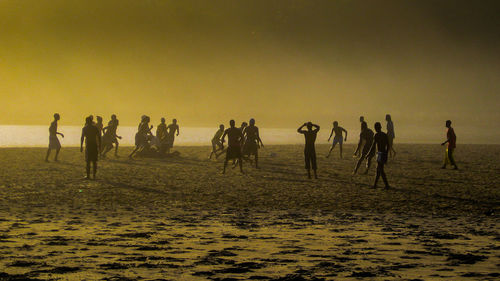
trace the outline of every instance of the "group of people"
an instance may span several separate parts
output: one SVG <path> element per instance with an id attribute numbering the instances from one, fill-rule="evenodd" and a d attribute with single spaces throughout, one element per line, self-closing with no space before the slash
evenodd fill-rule
<path id="1" fill-rule="evenodd" d="M 227 130 L 222 123 L 212 139 L 212 150 L 208 158 L 217 157 L 226 152 L 222 174 L 225 173 L 229 161 L 233 159 L 233 166 L 239 165 L 241 171 L 243 174 L 243 161 L 253 162 L 258 169 L 258 150 L 264 146 L 253 117 L 248 123 L 244 122 L 238 129 L 235 125 L 235 120 L 230 120 Z M 391 117 L 388 113 L 386 119 L 387 133 L 382 131 L 382 126 L 379 121 L 374 124 L 375 134 L 369 127 L 363 116 L 360 116 L 361 130 L 354 157 L 358 157 L 352 175 L 356 174 L 363 161 L 366 161 L 366 169 L 364 173 L 368 173 L 373 158 L 376 154 L 377 171 L 373 187 L 376 187 L 381 176 L 386 188 L 390 188 L 384 169 L 389 157 L 395 157 L 396 153 L 393 147 L 393 141 L 395 137 L 394 127 Z M 114 114 L 105 128 L 102 117 L 96 116 L 97 122 L 94 122 L 92 115 L 86 117 L 85 124 L 82 130 L 80 146 L 82 153 L 84 141 L 87 177 L 90 180 L 90 168 L 93 163 L 93 178 L 95 179 L 99 155 L 104 158 L 108 152 L 115 148 L 115 155 L 118 156 L 119 139 L 122 137 L 116 134 L 119 121 Z M 150 116 L 143 115 L 135 137 L 135 147 L 129 157 L 139 154 L 143 156 L 158 156 L 167 155 L 174 144 L 175 136 L 179 136 L 179 126 L 174 118 L 168 127 L 165 122 L 165 118 L 161 118 L 161 122 L 157 127 L 156 136 L 152 133 L 153 125 L 150 125 Z M 307 121 L 298 128 L 297 132 L 304 135 L 305 139 L 304 153 L 307 176 L 311 179 L 311 170 L 317 179 L 317 167 L 315 143 L 320 126 Z M 447 144 L 444 161 L 442 168 L 445 169 L 448 164 L 452 165 L 454 169 L 458 169 L 453 157 L 453 153 L 456 146 L 456 136 L 451 124 L 451 120 L 446 120 L 447 138 L 441 145 Z M 54 119 L 49 128 L 49 147 L 44 161 L 48 161 L 52 149 L 56 151 L 55 161 L 57 161 L 61 146 L 57 135 L 65 136 L 57 130 L 60 115 L 56 113 Z M 335 120 L 328 141 L 333 137 L 333 143 L 326 157 L 328 158 L 337 144 L 339 144 L 340 158 L 342 158 L 342 143 L 347 140 L 347 130 L 339 126 Z M 227 147 L 223 146 L 227 135 Z"/>
<path id="2" fill-rule="evenodd" d="M 230 128 L 226 129 L 222 123 L 219 127 L 219 130 L 215 133 L 212 139 L 212 151 L 209 157 L 210 159 L 215 155 L 216 159 L 225 152 L 226 156 L 222 173 L 224 174 L 229 160 L 234 160 L 234 165 L 238 164 L 242 173 L 243 173 L 243 160 L 250 162 L 252 162 L 251 156 L 254 156 L 253 162 L 255 162 L 255 166 L 258 170 L 258 149 L 264 146 L 260 136 L 258 127 L 255 124 L 255 119 L 249 119 L 249 124 L 243 122 L 240 128 L 236 128 L 234 120 L 230 120 Z M 227 148 L 224 148 L 224 144 L 226 135 L 228 138 L 228 144 Z"/>
<path id="3" fill-rule="evenodd" d="M 169 154 L 175 140 L 175 136 L 179 136 L 179 126 L 176 119 L 173 119 L 171 125 L 170 123 L 167 127 L 165 118 L 161 118 L 161 122 L 157 127 L 156 136 L 152 133 L 153 125 L 149 125 L 150 121 L 150 116 L 143 115 L 136 134 L 135 135 L 135 148 L 128 157 L 132 159 L 134 155 L 139 154 L 143 156 L 157 157 L 161 157 Z"/>

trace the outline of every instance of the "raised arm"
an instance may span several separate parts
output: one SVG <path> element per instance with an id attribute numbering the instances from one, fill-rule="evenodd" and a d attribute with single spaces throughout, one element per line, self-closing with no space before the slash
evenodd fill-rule
<path id="1" fill-rule="evenodd" d="M 300 126 L 297 130 L 298 133 L 304 133 L 305 131 L 306 130 L 302 130 L 304 126 L 305 127 L 307 124 L 308 123 L 304 123 L 304 124 Z"/>
<path id="2" fill-rule="evenodd" d="M 312 130 L 315 132 L 318 132 L 320 130 L 320 126 L 315 124 L 312 124 L 313 128 L 314 127 L 316 128 Z"/>

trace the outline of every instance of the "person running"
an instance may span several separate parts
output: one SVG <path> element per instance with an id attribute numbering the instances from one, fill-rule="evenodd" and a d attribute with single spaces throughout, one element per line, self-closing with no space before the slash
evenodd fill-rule
<path id="1" fill-rule="evenodd" d="M 357 146 L 356 150 L 353 155 L 358 155 L 362 151 L 360 156 L 357 162 L 354 170 L 352 174 L 356 174 L 362 162 L 366 159 L 367 161 L 365 174 L 367 174 L 371 165 L 371 161 L 374 155 L 374 151 L 370 151 L 371 146 L 373 142 L 373 138 L 374 134 L 372 130 L 368 128 L 367 123 L 363 121 L 361 124 L 361 128 L 360 139 Z"/>
<path id="2" fill-rule="evenodd" d="M 94 125 L 91 118 L 87 117 L 85 126 L 82 130 L 81 139 L 81 144 L 80 151 L 83 152 L 83 144 L 85 140 L 85 149 L 86 171 L 86 175 L 87 173 L 86 179 L 90 179 L 90 171 L 91 161 L 93 164 L 93 179 L 96 180 L 97 165 L 99 150 L 101 146 L 101 137 L 98 126 Z"/>
<path id="3" fill-rule="evenodd" d="M 381 175 L 384 182 L 386 189 L 390 187 L 388 183 L 384 169 L 384 165 L 386 164 L 388 156 L 388 152 L 390 148 L 388 135 L 381 131 L 382 125 L 377 121 L 374 126 L 376 133 L 374 137 L 374 140 L 371 146 L 369 154 L 375 153 L 375 148 L 377 151 L 377 172 L 374 183 L 373 188 L 377 188 L 377 183 Z"/>
<path id="4" fill-rule="evenodd" d="M 147 116 L 143 115 L 141 119 L 141 122 L 138 127 L 138 131 L 135 136 L 135 148 L 128 157 L 132 159 L 134 154 L 145 147 L 147 144 L 148 135 L 151 134 L 151 130 L 154 126 L 149 127 L 150 118 Z"/>
<path id="5" fill-rule="evenodd" d="M 334 132 L 335 134 L 332 145 L 326 158 L 328 158 L 333 150 L 337 143 L 339 143 L 340 153 L 340 158 L 342 158 L 342 147 L 343 141 L 347 141 L 347 130 L 339 126 L 337 121 L 334 121 L 330 136 L 329 135 L 328 142 L 329 142 Z M 343 138 L 343 132 L 345 132 L 345 138 Z"/>
<path id="6" fill-rule="evenodd" d="M 157 141 L 158 143 L 159 153 L 164 155 L 167 149 L 167 127 L 165 122 L 166 122 L 165 118 L 161 118 L 161 124 L 157 126 L 156 135 Z"/>
<path id="7" fill-rule="evenodd" d="M 168 129 L 166 141 L 167 145 L 166 146 L 166 152 L 169 153 L 171 148 L 173 148 L 175 137 L 179 135 L 179 127 L 176 119 L 172 119 L 172 124 L 168 125 L 167 129 Z M 174 133 L 178 132 L 177 133 L 177 134 Z"/>
<path id="8" fill-rule="evenodd" d="M 387 127 L 387 134 L 389 141 L 389 153 L 392 158 L 393 158 L 396 156 L 396 152 L 393 147 L 393 141 L 395 137 L 394 127 L 390 113 L 386 115 Z"/>
<path id="9" fill-rule="evenodd" d="M 317 125 L 310 122 L 305 123 L 297 129 L 297 132 L 304 135 L 305 139 L 304 155 L 305 157 L 305 169 L 307 170 L 308 178 L 311 179 L 311 175 L 310 170 L 312 168 L 314 175 L 315 179 L 317 179 L 317 165 L 316 161 L 315 142 L 318 133 L 321 127 Z M 302 129 L 307 126 L 307 130 Z"/>
<path id="10" fill-rule="evenodd" d="M 102 152 L 101 154 L 104 158 L 108 152 L 113 148 L 113 143 L 115 146 L 115 157 L 118 157 L 118 150 L 119 144 L 118 139 L 121 139 L 122 137 L 117 135 L 117 128 L 119 124 L 119 120 L 117 119 L 115 114 L 113 114 L 112 116 L 111 114 L 111 119 L 108 123 L 108 126 L 104 127 L 103 130 L 103 137 L 102 144 L 103 142 Z"/>
<path id="11" fill-rule="evenodd" d="M 221 138 L 221 142 L 224 143 L 226 135 L 228 136 L 228 146 L 226 152 L 226 158 L 224 162 L 224 165 L 222 174 L 225 174 L 226 168 L 229 160 L 234 159 L 238 160 L 238 163 L 240 168 L 240 172 L 243 173 L 242 162 L 242 153 L 241 146 L 243 135 L 240 129 L 235 127 L 235 121 L 230 119 L 230 128 L 226 129 L 223 134 Z"/>
<path id="12" fill-rule="evenodd" d="M 456 170 L 458 170 L 458 167 L 455 162 L 453 155 L 454 150 L 456 147 L 456 136 L 454 130 L 451 126 L 452 121 L 448 120 L 447 120 L 445 124 L 447 128 L 447 140 L 441 144 L 442 146 L 446 144 L 447 144 L 447 147 L 445 153 L 444 162 L 442 168 L 442 169 L 446 169 L 447 164 L 451 164 L 454 168 Z"/>
<path id="13" fill-rule="evenodd" d="M 216 153 L 220 151 L 222 153 L 224 149 L 224 146 L 222 140 L 221 142 L 221 138 L 224 133 L 224 125 L 222 124 L 220 124 L 219 128 L 214 135 L 211 141 L 212 145 L 212 151 L 210 154 L 209 159 L 211 159 L 214 154 L 217 159 L 219 155 Z"/>
<path id="14" fill-rule="evenodd" d="M 49 128 L 49 146 L 46 155 L 45 162 L 49 162 L 48 158 L 49 158 L 52 148 L 56 150 L 56 152 L 54 160 L 56 162 L 58 161 L 58 157 L 61 147 L 61 145 L 57 135 L 61 135 L 62 138 L 64 138 L 63 134 L 57 131 L 58 125 L 58 121 L 60 120 L 60 116 L 57 112 L 54 115 L 54 120 L 51 124 Z"/>
<path id="15" fill-rule="evenodd" d="M 255 126 L 255 121 L 252 117 L 249 122 L 249 126 L 245 128 L 243 132 L 244 138 L 245 139 L 243 147 L 243 156 L 247 157 L 248 158 L 252 155 L 254 155 L 255 161 L 255 166 L 258 170 L 258 150 L 260 146 L 264 146 L 261 139 L 260 140 L 259 130 L 257 126 Z"/>

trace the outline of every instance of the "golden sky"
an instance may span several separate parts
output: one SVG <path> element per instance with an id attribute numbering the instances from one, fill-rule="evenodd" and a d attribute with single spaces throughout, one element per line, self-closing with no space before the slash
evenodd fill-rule
<path id="1" fill-rule="evenodd" d="M 116 112 L 122 124 L 136 125 L 142 113 L 150 115 L 155 119 L 176 117 L 184 126 L 213 126 L 232 118 L 239 120 L 255 117 L 261 126 L 291 128 L 309 120 L 328 125 L 334 120 L 355 125 L 360 114 L 381 122 L 386 113 L 392 114 L 396 124 L 417 127 L 425 127 L 451 119 L 467 128 L 491 130 L 490 124 L 500 123 L 500 43 L 500 10 L 496 1 L 385 1 L 271 1 L 221 1 L 99 0 L 4 1 L 0 0 L 0 102 L 2 106 L 0 124 L 48 124 L 54 111 L 61 113 L 64 124 L 80 125 L 87 114 L 109 115 Z"/>

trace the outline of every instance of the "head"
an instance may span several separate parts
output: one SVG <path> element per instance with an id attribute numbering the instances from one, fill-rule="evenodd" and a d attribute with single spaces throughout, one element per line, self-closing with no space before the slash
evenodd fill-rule
<path id="1" fill-rule="evenodd" d="M 172 122 L 173 124 L 177 124 L 177 120 L 175 119 L 173 119 Z"/>
<path id="2" fill-rule="evenodd" d="M 150 121 L 150 117 L 149 116 L 145 116 L 144 122 L 149 123 Z"/>
<path id="3" fill-rule="evenodd" d="M 334 128 L 338 127 L 338 122 L 336 121 L 333 122 L 333 127 L 336 127 Z"/>
<path id="4" fill-rule="evenodd" d="M 114 113 L 112 116 L 111 114 L 111 119 L 114 120 L 116 120 L 116 116 Z"/>
<path id="5" fill-rule="evenodd" d="M 364 116 L 360 116 L 359 120 L 361 121 L 359 122 L 364 122 L 365 120 L 364 121 Z"/>
<path id="6" fill-rule="evenodd" d="M 165 124 L 166 120 L 165 118 L 161 118 L 161 123 L 164 124 Z"/>
<path id="7" fill-rule="evenodd" d="M 367 128 L 367 123 L 364 121 L 362 121 L 361 124 L 361 130 L 363 131 L 367 129 L 368 127 Z"/>
<path id="8" fill-rule="evenodd" d="M 219 127 L 219 129 L 223 131 L 224 129 L 225 128 L 223 124 L 220 124 Z"/>
<path id="9" fill-rule="evenodd" d="M 308 130 L 312 130 L 312 122 L 308 122 L 306 125 L 306 126 Z"/>
<path id="10" fill-rule="evenodd" d="M 390 114 L 386 114 L 385 120 L 389 122 L 390 120 L 391 122 L 391 115 Z"/>
<path id="11" fill-rule="evenodd" d="M 446 126 L 448 128 L 452 127 L 451 126 L 451 122 L 452 124 L 451 120 L 447 120 L 446 123 L 445 127 Z"/>
<path id="12" fill-rule="evenodd" d="M 60 121 L 60 115 L 57 113 L 54 114 L 54 119 L 58 121 L 59 119 Z"/>
<path id="13" fill-rule="evenodd" d="M 374 127 L 376 131 L 377 132 L 381 132 L 381 130 L 382 126 L 381 126 L 380 122 L 376 122 L 374 125 Z"/>
<path id="14" fill-rule="evenodd" d="M 94 119 L 93 115 L 89 115 L 88 118 L 90 118 L 90 119 L 92 123 Z"/>
<path id="15" fill-rule="evenodd" d="M 248 126 L 249 125 L 245 122 L 242 122 L 241 127 L 244 128 Z"/>
<path id="16" fill-rule="evenodd" d="M 87 125 L 91 125 L 93 120 L 92 116 L 88 116 L 87 118 L 86 116 L 85 123 Z"/>
<path id="17" fill-rule="evenodd" d="M 146 120 L 147 116 L 146 115 L 142 115 L 141 118 L 141 122 L 144 122 Z"/>
<path id="18" fill-rule="evenodd" d="M 102 123 L 103 119 L 101 116 L 96 116 L 97 121 L 98 123 Z"/>
<path id="19" fill-rule="evenodd" d="M 229 124 L 230 122 L 230 127 L 233 128 L 235 127 L 235 121 L 234 120 L 230 120 Z"/>
<path id="20" fill-rule="evenodd" d="M 249 121 L 250 126 L 254 126 L 255 124 L 255 119 L 251 118 Z"/>

